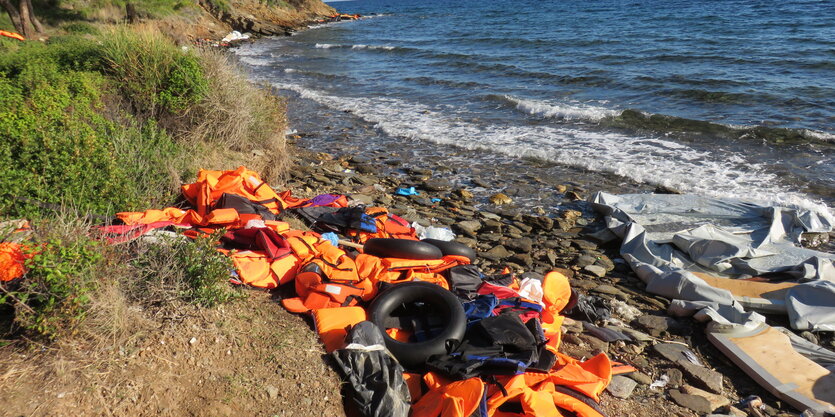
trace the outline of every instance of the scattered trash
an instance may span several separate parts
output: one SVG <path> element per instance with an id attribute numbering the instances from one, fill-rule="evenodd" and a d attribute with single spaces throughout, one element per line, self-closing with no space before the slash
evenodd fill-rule
<path id="1" fill-rule="evenodd" d="M 669 382 L 669 378 L 667 374 L 663 375 L 658 379 L 652 382 L 649 386 L 649 390 L 661 389 L 665 388 L 668 384 Z"/>
<path id="2" fill-rule="evenodd" d="M 416 191 L 414 187 L 411 187 L 407 188 L 398 188 L 395 193 L 395 194 L 404 196 L 419 195 L 420 195 L 420 192 Z"/>
<path id="3" fill-rule="evenodd" d="M 248 33 L 243 34 L 237 31 L 232 31 L 224 37 L 221 41 L 224 42 L 231 42 L 233 41 L 249 39 L 252 36 Z"/>
<path id="4" fill-rule="evenodd" d="M 425 227 L 414 221 L 411 225 L 415 230 L 415 232 L 420 240 L 429 239 L 433 239 L 445 241 L 452 241 L 456 236 L 450 229 L 432 226 Z"/>

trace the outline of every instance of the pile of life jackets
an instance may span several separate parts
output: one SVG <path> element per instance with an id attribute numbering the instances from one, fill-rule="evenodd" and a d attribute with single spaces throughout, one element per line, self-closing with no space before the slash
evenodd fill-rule
<path id="1" fill-rule="evenodd" d="M 540 280 L 533 278 L 521 280 L 509 273 L 487 278 L 465 256 L 447 255 L 439 259 L 421 260 L 378 257 L 365 253 L 349 253 L 319 233 L 292 229 L 280 216 L 289 210 L 322 208 L 332 220 L 328 225 L 345 238 L 360 243 L 376 237 L 418 240 L 406 221 L 379 207 L 351 207 L 344 196 L 325 194 L 312 199 L 294 198 L 289 191 L 277 193 L 254 172 L 243 167 L 229 171 L 200 171 L 196 182 L 182 186 L 182 192 L 190 207 L 117 213 L 120 224 L 99 228 L 110 242 L 123 242 L 163 228 L 177 228 L 190 238 L 225 228 L 218 250 L 230 256 L 236 268 L 232 282 L 268 289 L 293 282 L 297 296 L 281 300 L 287 311 L 311 314 L 317 331 L 328 353 L 345 348 L 345 338 L 352 327 L 369 319 L 366 307 L 382 286 L 415 281 L 428 281 L 453 292 L 464 305 L 470 329 L 482 328 L 482 333 L 502 333 L 505 328 L 490 328 L 493 324 L 515 329 L 529 348 L 519 348 L 512 344 L 493 350 L 468 330 L 465 340 L 450 344 L 448 355 L 430 360 L 424 373 L 404 373 L 412 416 L 438 416 L 564 416 L 602 417 L 597 401 L 613 375 L 613 364 L 604 353 L 582 362 L 559 352 L 563 310 L 572 296 L 567 277 L 553 270 Z M 397 333 L 397 329 L 381 329 L 397 340 L 410 340 L 408 332 Z"/>

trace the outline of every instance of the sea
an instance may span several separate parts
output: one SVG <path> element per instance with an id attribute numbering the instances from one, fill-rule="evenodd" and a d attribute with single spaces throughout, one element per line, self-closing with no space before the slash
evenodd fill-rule
<path id="1" fill-rule="evenodd" d="M 649 192 L 660 186 L 694 194 L 810 209 L 831 217 L 835 206 L 835 3 L 831 0 L 641 0 L 360 0 L 329 3 L 341 12 L 364 15 L 358 20 L 314 25 L 289 37 L 262 39 L 234 50 L 251 75 L 288 98 L 289 123 L 303 147 L 330 152 L 366 155 L 388 163 L 395 170 L 411 164 L 445 167 L 437 174 L 486 192 L 505 191 L 526 204 L 553 208 L 559 204 L 554 185 L 567 182 L 588 191 Z"/>

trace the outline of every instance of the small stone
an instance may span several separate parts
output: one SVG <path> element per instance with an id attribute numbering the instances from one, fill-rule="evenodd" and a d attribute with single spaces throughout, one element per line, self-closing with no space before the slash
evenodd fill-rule
<path id="1" fill-rule="evenodd" d="M 808 341 L 817 345 L 819 344 L 819 341 L 816 335 L 809 331 L 804 331 L 800 333 L 800 336 Z"/>
<path id="2" fill-rule="evenodd" d="M 265 387 L 266 390 L 269 398 L 271 399 L 275 399 L 277 398 L 279 393 L 279 389 L 273 386 L 270 385 Z"/>
<path id="3" fill-rule="evenodd" d="M 475 237 L 476 232 L 481 229 L 482 225 L 480 221 L 474 220 L 470 220 L 464 221 L 455 224 L 455 228 L 459 231 L 471 237 Z"/>
<path id="4" fill-rule="evenodd" d="M 615 375 L 612 379 L 610 383 L 605 389 L 614 397 L 622 399 L 626 399 L 630 397 L 637 386 L 637 382 L 635 380 L 619 375 Z"/>
<path id="5" fill-rule="evenodd" d="M 567 199 L 572 201 L 576 201 L 583 200 L 583 198 L 578 192 L 574 191 L 569 191 L 565 193 L 566 200 Z"/>
<path id="6" fill-rule="evenodd" d="M 512 199 L 506 195 L 502 193 L 497 193 L 493 195 L 489 198 L 490 202 L 495 205 L 503 205 L 512 203 Z"/>
<path id="7" fill-rule="evenodd" d="M 674 368 L 670 368 L 663 373 L 668 377 L 668 386 L 671 388 L 678 388 L 683 385 L 684 381 L 684 377 L 682 372 L 678 369 Z"/>
<path id="8" fill-rule="evenodd" d="M 668 391 L 668 393 L 677 404 L 683 407 L 688 408 L 701 414 L 706 414 L 714 411 L 710 407 L 711 405 L 708 399 L 698 396 L 683 393 L 678 390 L 673 389 Z"/>
<path id="9" fill-rule="evenodd" d="M 564 194 L 567 190 L 568 189 L 566 185 L 559 184 L 561 185 L 557 185 L 553 188 L 559 193 Z"/>
<path id="10" fill-rule="evenodd" d="M 599 278 L 601 278 L 605 276 L 607 272 L 605 268 L 597 265 L 588 265 L 583 268 L 586 271 Z"/>
<path id="11" fill-rule="evenodd" d="M 522 253 L 518 253 L 510 257 L 510 261 L 518 264 L 523 265 L 529 268 L 533 265 L 533 261 L 532 257 L 528 254 Z"/>
<path id="12" fill-rule="evenodd" d="M 581 239 L 575 239 L 571 241 L 571 244 L 581 250 L 588 251 L 593 251 L 597 249 L 598 245 L 593 242 L 587 240 Z"/>
<path id="13" fill-rule="evenodd" d="M 519 252 L 527 253 L 531 252 L 533 246 L 533 242 L 531 238 L 527 237 L 523 237 L 518 239 L 512 239 L 505 242 L 505 246 L 511 250 Z"/>
<path id="14" fill-rule="evenodd" d="M 348 196 L 353 200 L 358 201 L 366 205 L 373 205 L 374 201 L 373 197 L 367 195 L 361 194 L 352 194 Z"/>
<path id="15" fill-rule="evenodd" d="M 722 374 L 702 366 L 696 365 L 688 361 L 684 360 L 682 361 L 678 361 L 677 364 L 687 377 L 697 385 L 718 394 L 722 393 L 723 385 L 723 379 Z"/>
<path id="16" fill-rule="evenodd" d="M 583 214 L 579 211 L 575 210 L 564 210 L 560 212 L 560 217 L 564 219 L 571 220 L 575 220 L 581 217 L 582 215 Z"/>
<path id="17" fill-rule="evenodd" d="M 459 197 L 463 200 L 467 200 L 465 201 L 471 200 L 474 198 L 474 194 L 471 192 L 465 189 L 458 189 L 453 192 L 453 194 Z"/>
<path id="18" fill-rule="evenodd" d="M 595 257 L 587 255 L 578 255 L 573 264 L 581 268 L 585 268 L 586 266 L 593 265 L 596 261 L 597 259 Z"/>
<path id="19" fill-rule="evenodd" d="M 189 341 L 188 343 L 191 345 L 193 345 L 197 343 L 197 339 L 196 337 L 192 337 Z"/>
<path id="20" fill-rule="evenodd" d="M 441 178 L 433 178 L 426 181 L 422 184 L 422 188 L 428 191 L 435 191 L 433 192 L 442 191 L 447 191 L 452 189 L 452 183 L 448 180 Z"/>
<path id="21" fill-rule="evenodd" d="M 650 385 L 653 381 L 651 377 L 639 371 L 635 371 L 627 374 L 625 376 L 643 385 Z"/>
<path id="22" fill-rule="evenodd" d="M 727 398 L 720 395 L 713 394 L 691 386 L 686 385 L 681 388 L 681 392 L 691 395 L 696 395 L 705 398 L 709 401 L 710 405 L 711 411 L 718 409 L 718 408 L 727 406 L 731 404 L 731 401 Z"/>
<path id="23" fill-rule="evenodd" d="M 508 258 L 514 254 L 510 252 L 503 246 L 499 245 L 494 247 L 488 251 L 479 253 L 480 256 L 488 259 L 494 261 L 499 261 L 503 259 Z"/>
<path id="24" fill-rule="evenodd" d="M 546 231 L 549 231 L 553 229 L 554 222 L 551 218 L 544 216 L 523 215 L 521 221 L 535 229 Z"/>
<path id="25" fill-rule="evenodd" d="M 488 233 L 502 233 L 503 227 L 503 223 L 499 221 L 490 219 L 484 219 L 483 224 L 482 231 Z"/>
<path id="26" fill-rule="evenodd" d="M 598 338 L 588 334 L 580 334 L 579 337 L 582 340 L 588 345 L 595 349 L 605 352 L 607 352 L 609 348 L 609 343 L 606 342 Z"/>

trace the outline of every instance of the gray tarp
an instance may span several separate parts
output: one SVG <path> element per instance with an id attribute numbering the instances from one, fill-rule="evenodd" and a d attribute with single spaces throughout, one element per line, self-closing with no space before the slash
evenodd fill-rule
<path id="1" fill-rule="evenodd" d="M 710 311 L 710 317 L 722 316 L 729 322 L 741 323 L 762 320 L 760 315 L 746 313 L 730 292 L 712 287 L 690 272 L 704 272 L 719 276 L 741 278 L 772 273 L 788 275 L 803 283 L 793 288 L 786 294 L 785 306 L 793 328 L 835 331 L 835 255 L 800 247 L 797 243 L 803 232 L 829 232 L 833 226 L 832 219 L 810 211 L 757 205 L 733 200 L 720 200 L 697 196 L 645 194 L 615 195 L 599 192 L 589 198 L 594 208 L 605 216 L 607 228 L 594 236 L 605 241 L 622 238 L 621 254 L 640 278 L 647 284 L 647 291 L 674 299 L 703 302 L 724 307 Z"/>

